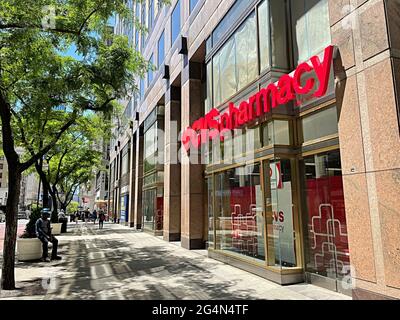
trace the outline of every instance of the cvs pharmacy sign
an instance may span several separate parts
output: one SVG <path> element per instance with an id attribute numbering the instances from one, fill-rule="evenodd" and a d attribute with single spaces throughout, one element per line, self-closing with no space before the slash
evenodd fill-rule
<path id="1" fill-rule="evenodd" d="M 197 120 L 183 132 L 181 140 L 186 151 L 193 147 L 197 149 L 203 144 L 207 144 L 209 140 L 219 137 L 223 142 L 224 136 L 224 132 L 238 128 L 268 113 L 274 108 L 288 103 L 296 99 L 296 97 L 309 94 L 314 90 L 313 96 L 317 98 L 322 97 L 326 94 L 328 87 L 332 62 L 334 46 L 329 46 L 324 50 L 323 61 L 317 56 L 311 57 L 309 61 L 302 63 L 290 74 L 284 75 L 275 83 L 270 84 L 251 97 L 247 100 L 240 103 L 237 107 L 231 101 L 227 112 L 220 114 L 219 110 L 215 108 L 213 109 L 203 117 Z M 304 76 L 316 74 L 314 77 L 309 77 L 304 83 L 301 81 Z"/>

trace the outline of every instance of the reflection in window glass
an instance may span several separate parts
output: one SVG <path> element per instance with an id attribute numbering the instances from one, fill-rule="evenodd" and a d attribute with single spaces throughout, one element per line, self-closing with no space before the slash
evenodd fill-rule
<path id="1" fill-rule="evenodd" d="M 303 220 L 306 227 L 307 233 L 305 237 L 305 262 L 306 270 L 320 275 L 336 279 L 346 276 L 350 264 L 345 207 L 344 198 L 340 154 L 338 150 L 332 152 L 314 155 L 306 157 L 300 164 L 300 169 L 302 170 L 303 204 Z M 330 243 L 335 249 L 334 253 L 325 250 L 325 237 L 315 237 L 315 234 L 326 234 Z M 329 222 L 335 220 L 334 226 Z M 331 224 L 333 228 L 326 228 Z"/>
<path id="2" fill-rule="evenodd" d="M 146 1 L 143 1 L 142 4 L 142 9 L 141 24 L 144 26 L 146 26 Z M 141 50 L 142 54 L 144 50 L 144 47 L 146 35 L 145 31 L 142 31 L 141 36 Z"/>
<path id="3" fill-rule="evenodd" d="M 213 208 L 214 196 L 214 186 L 213 179 L 214 178 L 211 177 L 207 178 L 208 201 L 208 243 L 207 247 L 210 248 L 214 248 L 214 221 L 213 216 L 214 212 Z"/>
<path id="4" fill-rule="evenodd" d="M 269 0 L 264 0 L 260 5 L 258 9 L 259 29 L 260 54 L 260 67 L 262 71 L 270 67 L 270 38 L 269 31 L 270 33 L 269 16 Z"/>
<path id="5" fill-rule="evenodd" d="M 260 165 L 256 164 L 248 166 L 232 169 L 216 175 L 215 206 L 216 230 L 216 245 L 217 249 L 227 251 L 261 260 L 265 260 L 264 240 L 264 231 L 263 202 L 260 177 Z"/>
<path id="6" fill-rule="evenodd" d="M 290 145 L 290 139 L 289 122 L 285 120 L 274 120 L 263 125 L 263 146 L 280 145 Z"/>
<path id="7" fill-rule="evenodd" d="M 153 26 L 154 20 L 154 0 L 149 0 L 149 4 L 148 19 L 148 29 L 151 30 Z"/>
<path id="8" fill-rule="evenodd" d="M 338 122 L 337 111 L 336 106 L 332 107 L 306 117 L 302 118 L 303 141 L 305 142 L 314 140 L 338 133 Z"/>
<path id="9" fill-rule="evenodd" d="M 239 28 L 234 35 L 230 38 L 213 58 L 213 69 L 214 107 L 219 105 L 247 85 L 257 77 L 258 73 L 257 64 L 257 59 L 256 24 L 255 13 L 253 13 Z"/>
<path id="10" fill-rule="evenodd" d="M 144 80 L 142 77 L 140 80 L 140 99 L 142 100 L 144 97 L 144 90 L 145 92 L 144 84 Z"/>
<path id="11" fill-rule="evenodd" d="M 155 168 L 156 157 L 157 147 L 157 122 L 156 122 L 145 132 L 144 137 L 144 172 L 148 172 L 151 170 Z"/>
<path id="12" fill-rule="evenodd" d="M 286 267 L 294 267 L 297 265 L 296 258 L 294 231 L 294 216 L 292 191 L 293 187 L 291 169 L 291 160 L 274 161 L 265 162 L 264 172 L 269 172 L 269 175 L 265 174 L 265 185 L 267 190 L 265 194 L 266 206 L 267 227 L 268 265 L 279 268 Z"/>
<path id="13" fill-rule="evenodd" d="M 295 58 L 298 63 L 308 60 L 311 56 L 320 52 L 329 44 L 331 40 L 330 33 L 328 0 L 291 0 L 292 16 L 292 20 L 294 25 L 293 32 Z"/>
<path id="14" fill-rule="evenodd" d="M 159 39 L 158 44 L 158 67 L 159 69 L 164 60 L 165 56 L 165 46 L 164 35 L 164 31 L 163 31 Z"/>
<path id="15" fill-rule="evenodd" d="M 257 66 L 258 62 L 256 40 L 257 42 L 257 35 L 255 13 L 253 13 L 239 28 L 235 33 L 236 53 L 236 64 L 237 84 L 236 91 L 240 90 L 256 78 L 258 74 L 258 70 Z M 229 96 L 225 97 L 228 98 Z"/>
<path id="16" fill-rule="evenodd" d="M 237 86 L 235 65 L 236 64 L 235 57 L 235 53 L 236 47 L 234 38 L 231 38 L 224 46 L 221 50 L 220 55 L 219 63 L 220 73 L 220 81 L 216 84 L 220 86 L 221 98 L 220 103 L 229 97 L 235 94 Z"/>
<path id="17" fill-rule="evenodd" d="M 180 33 L 181 25 L 181 19 L 180 4 L 180 0 L 179 0 L 176 5 L 172 13 L 171 20 L 171 33 L 172 39 L 171 43 L 174 44 Z"/>
<path id="18" fill-rule="evenodd" d="M 129 164 L 129 154 L 128 152 L 124 154 L 122 158 L 122 168 L 121 175 L 123 175 L 127 173 L 128 172 Z"/>
<path id="19" fill-rule="evenodd" d="M 205 114 L 207 114 L 212 108 L 212 75 L 213 77 L 212 70 L 212 63 L 211 61 L 207 64 L 206 71 L 207 75 L 206 88 L 206 93 L 205 110 Z"/>
<path id="20" fill-rule="evenodd" d="M 154 63 L 154 55 L 152 54 L 149 60 L 150 64 L 150 68 L 151 68 L 148 72 L 148 78 L 147 76 L 148 85 L 149 87 L 153 80 L 153 68 L 152 70 Z"/>
<path id="21" fill-rule="evenodd" d="M 198 0 L 190 0 L 190 13 L 191 13 L 197 4 L 198 2 Z"/>

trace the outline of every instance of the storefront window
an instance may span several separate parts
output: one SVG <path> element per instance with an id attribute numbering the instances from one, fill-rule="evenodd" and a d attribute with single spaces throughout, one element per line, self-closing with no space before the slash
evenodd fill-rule
<path id="1" fill-rule="evenodd" d="M 255 164 L 226 171 L 216 175 L 215 205 L 216 231 L 217 236 L 216 241 L 216 248 L 220 250 L 227 251 L 261 260 L 265 260 L 264 236 L 264 223 L 262 199 L 262 193 L 260 177 L 260 164 Z"/>
<path id="2" fill-rule="evenodd" d="M 129 195 L 124 195 L 120 197 L 120 222 L 128 222 L 129 218 L 128 208 L 129 204 L 128 199 L 129 201 Z"/>
<path id="3" fill-rule="evenodd" d="M 263 136 L 263 146 L 282 145 L 290 145 L 290 137 L 289 122 L 285 120 L 275 120 L 264 124 L 262 128 Z"/>
<path id="4" fill-rule="evenodd" d="M 150 171 L 155 168 L 156 161 L 157 141 L 157 122 L 156 122 L 145 132 L 144 139 L 144 171 L 145 173 Z"/>
<path id="5" fill-rule="evenodd" d="M 154 230 L 154 217 L 155 207 L 156 189 L 149 189 L 151 190 L 147 190 L 143 191 L 143 200 L 142 198 L 143 204 L 142 203 L 143 212 L 143 223 L 144 229 L 150 230 Z"/>
<path id="6" fill-rule="evenodd" d="M 338 119 L 336 106 L 334 106 L 319 112 L 303 117 L 302 121 L 303 141 L 306 142 L 315 140 L 338 133 Z"/>
<path id="7" fill-rule="evenodd" d="M 213 177 L 208 177 L 207 180 L 208 210 L 208 248 L 214 248 L 214 220 L 213 216 L 214 212 L 213 204 L 214 200 L 214 188 Z"/>
<path id="8" fill-rule="evenodd" d="M 310 272 L 334 279 L 340 278 L 348 274 L 349 270 L 350 260 L 348 244 L 347 229 L 343 189 L 342 174 L 339 150 L 327 153 L 319 154 L 307 157 L 301 162 L 301 167 L 303 179 L 303 218 L 307 235 L 305 238 L 306 258 L 306 270 Z"/>
<path id="9" fill-rule="evenodd" d="M 293 32 L 295 60 L 299 63 L 306 61 L 313 55 L 317 54 L 323 50 L 326 46 L 330 44 L 331 39 L 330 32 L 328 0 L 291 0 L 291 6 L 293 26 Z"/>
<path id="10" fill-rule="evenodd" d="M 282 268 L 297 267 L 296 256 L 294 230 L 294 220 L 296 217 L 294 210 L 293 195 L 294 183 L 292 180 L 292 161 L 287 159 L 282 159 L 265 162 L 264 167 L 264 172 L 269 174 L 264 174 L 266 191 L 265 196 L 267 223 L 267 239 L 268 265 L 273 267 Z"/>

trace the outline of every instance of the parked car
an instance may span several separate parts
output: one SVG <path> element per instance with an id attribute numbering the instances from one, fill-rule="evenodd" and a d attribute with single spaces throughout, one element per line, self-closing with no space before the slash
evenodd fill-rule
<path id="1" fill-rule="evenodd" d="M 5 222 L 5 213 L 2 211 L 0 211 L 0 223 L 3 222 Z"/>

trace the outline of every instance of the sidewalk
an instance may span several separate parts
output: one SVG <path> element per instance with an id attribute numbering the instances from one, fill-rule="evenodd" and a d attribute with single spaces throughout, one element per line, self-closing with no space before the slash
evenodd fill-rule
<path id="1" fill-rule="evenodd" d="M 114 224 L 105 224 L 103 230 L 99 230 L 91 223 L 70 224 L 68 234 L 58 237 L 60 244 L 60 253 L 63 257 L 63 261 L 47 263 L 17 263 L 16 269 L 17 287 L 22 288 L 13 292 L 0 291 L 1 299 L 73 299 L 181 299 L 207 300 L 218 299 L 294 299 L 298 300 L 321 299 L 351 299 L 349 297 L 308 284 L 302 284 L 283 287 L 252 274 L 208 258 L 205 250 L 191 251 L 182 248 L 176 244 L 168 243 L 157 237 Z"/>

